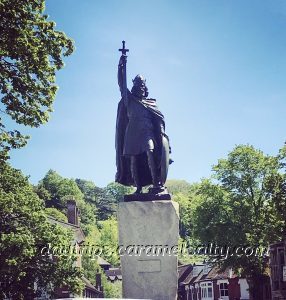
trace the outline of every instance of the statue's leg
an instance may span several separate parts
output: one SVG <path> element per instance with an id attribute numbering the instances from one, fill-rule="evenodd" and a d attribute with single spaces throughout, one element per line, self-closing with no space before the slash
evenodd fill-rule
<path id="1" fill-rule="evenodd" d="M 142 186 L 141 186 L 138 173 L 137 162 L 136 156 L 131 156 L 131 171 L 133 179 L 135 183 L 137 189 L 136 189 L 135 193 L 141 193 L 142 191 Z"/>
<path id="2" fill-rule="evenodd" d="M 157 167 L 155 162 L 154 153 L 153 149 L 151 149 L 147 151 L 148 163 L 152 178 L 153 187 L 156 188 L 160 187 L 160 181 L 158 177 Z"/>

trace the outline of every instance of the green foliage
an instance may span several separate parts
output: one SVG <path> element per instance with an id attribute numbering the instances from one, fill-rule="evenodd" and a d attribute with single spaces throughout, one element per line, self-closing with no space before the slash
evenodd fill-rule
<path id="1" fill-rule="evenodd" d="M 56 172 L 52 170 L 49 170 L 43 179 L 39 183 L 36 191 L 38 195 L 43 197 L 48 196 L 42 200 L 45 200 L 47 207 L 55 207 L 63 210 L 66 206 L 66 201 L 70 199 L 76 200 L 77 204 L 80 208 L 85 204 L 83 200 L 84 196 L 78 187 L 75 181 L 72 179 L 65 178 L 61 176 Z"/>
<path id="2" fill-rule="evenodd" d="M 65 204 L 65 199 L 71 197 L 75 199 L 79 205 L 80 211 L 80 215 L 81 227 L 86 235 L 85 244 L 88 248 L 94 246 L 103 249 L 103 253 L 99 255 L 112 264 L 119 265 L 119 257 L 117 251 L 118 243 L 117 222 L 113 216 L 116 210 L 116 204 L 123 195 L 128 189 L 120 185 L 112 184 L 105 188 L 97 188 L 93 182 L 80 179 L 73 180 L 62 177 L 54 171 L 50 170 L 40 182 L 39 185 L 35 188 L 38 194 L 45 198 L 46 205 L 53 206 L 52 213 L 54 213 L 54 209 L 59 209 L 63 211 Z M 85 276 L 92 282 L 94 281 L 98 268 L 94 255 L 91 258 L 88 254 L 83 256 L 82 262 Z M 111 294 L 115 295 L 118 288 L 113 289 L 114 285 L 106 281 L 106 286 L 112 285 L 107 288 Z"/>
<path id="3" fill-rule="evenodd" d="M 272 174 L 268 179 L 266 186 L 272 195 L 272 200 L 270 203 L 272 206 L 274 214 L 270 216 L 275 220 L 272 222 L 274 225 L 269 235 L 274 236 L 272 237 L 278 241 L 286 237 L 286 232 L 286 144 L 279 152 L 278 156 L 276 157 L 279 165 L 278 170 L 272 173 Z"/>
<path id="4" fill-rule="evenodd" d="M 235 206 L 233 210 L 237 209 L 236 218 L 233 219 L 238 223 L 239 221 L 243 227 L 244 231 L 248 236 L 248 241 L 252 235 L 251 242 L 260 244 L 265 241 L 274 242 L 276 237 L 269 235 L 268 229 L 273 225 L 272 222 L 277 222 L 272 218 L 273 212 L 271 202 L 272 191 L 268 187 L 267 182 L 277 173 L 279 165 L 276 157 L 264 155 L 262 151 L 254 149 L 252 146 L 238 146 L 228 155 L 228 159 L 219 161 L 218 165 L 213 168 L 216 173 L 216 177 L 221 183 L 222 188 L 230 195 L 231 201 Z"/>
<path id="5" fill-rule="evenodd" d="M 96 207 L 88 203 L 85 204 L 81 206 L 80 214 L 81 218 L 80 217 L 81 225 L 81 226 L 85 235 L 90 235 L 92 232 L 93 228 L 96 228 Z"/>
<path id="6" fill-rule="evenodd" d="M 67 219 L 67 216 L 60 211 L 55 208 L 45 208 L 45 211 L 46 215 L 54 218 L 59 221 L 65 222 L 69 221 Z"/>
<path id="7" fill-rule="evenodd" d="M 38 195 L 38 197 L 46 202 L 46 201 L 50 201 L 52 196 L 51 196 L 50 192 L 46 189 L 45 190 L 44 186 L 41 184 L 38 185 L 33 187 L 34 188 L 34 192 Z"/>
<path id="8" fill-rule="evenodd" d="M 98 254 L 112 264 L 119 265 L 119 258 L 117 254 L 112 252 L 116 252 L 118 240 L 117 235 L 117 222 L 113 219 L 104 221 L 100 221 L 100 230 L 93 226 L 92 225 L 92 230 L 85 240 L 85 245 L 92 245 L 97 247 L 94 253 L 86 253 L 82 258 L 82 265 L 85 277 L 89 279 L 94 285 L 95 283 L 96 274 L 100 272 L 102 280 L 102 284 L 104 291 L 104 296 L 107 298 L 122 298 L 122 285 L 120 281 L 113 283 L 109 282 L 104 272 L 100 267 L 97 262 L 97 258 L 94 254 Z M 103 249 L 103 254 L 100 253 L 100 249 Z"/>
<path id="9" fill-rule="evenodd" d="M 122 297 L 122 283 L 121 281 L 111 282 L 106 279 L 106 280 L 103 279 L 103 284 L 105 296 L 107 298 L 116 298 L 121 299 Z M 102 278 L 104 278 L 105 274 L 104 276 Z"/>
<path id="10" fill-rule="evenodd" d="M 171 180 L 167 180 L 166 185 L 167 188 L 170 193 L 175 195 L 179 193 L 184 195 L 188 195 L 189 192 L 191 188 L 191 184 L 184 180 L 177 180 L 173 179 Z"/>
<path id="11" fill-rule="evenodd" d="M 123 196 L 131 193 L 135 190 L 134 189 L 133 187 L 125 186 L 121 184 L 114 182 L 107 184 L 106 190 L 107 194 L 114 198 L 116 203 L 121 202 L 123 202 Z"/>
<path id="12" fill-rule="evenodd" d="M 114 217 L 104 221 L 100 221 L 99 223 L 99 227 L 100 235 L 99 244 L 104 250 L 102 255 L 101 256 L 111 264 L 115 266 L 119 265 L 119 255 L 117 251 L 118 245 L 118 232 L 117 221 Z"/>
<path id="13" fill-rule="evenodd" d="M 0 0 L 0 33 L 1 37 L 0 54 L 0 90 L 1 102 L 0 111 L 7 117 L 9 117 L 17 123 L 33 127 L 37 127 L 48 121 L 49 114 L 52 110 L 52 105 L 56 95 L 57 87 L 55 83 L 55 72 L 64 66 L 62 57 L 70 55 L 73 51 L 73 42 L 62 32 L 55 30 L 56 23 L 52 21 L 48 21 L 48 16 L 43 14 L 45 6 L 45 0 Z M 0 160 L 6 160 L 8 157 L 9 150 L 21 147 L 25 145 L 28 137 L 23 135 L 18 130 L 10 130 L 6 128 L 3 119 L 0 118 Z"/>
<path id="14" fill-rule="evenodd" d="M 272 191 L 269 187 L 269 183 L 277 173 L 279 165 L 276 157 L 267 156 L 250 146 L 238 145 L 229 154 L 227 158 L 219 160 L 218 164 L 213 167 L 215 181 L 207 180 L 202 181 L 198 193 L 199 197 L 192 215 L 194 227 L 193 231 L 195 236 L 204 244 L 211 242 L 221 246 L 238 247 L 250 247 L 267 246 L 278 238 L 277 234 L 273 235 L 273 230 L 276 226 L 276 218 L 272 203 Z M 223 268 L 229 266 L 237 269 L 241 269 L 244 274 L 251 276 L 259 274 L 263 274 L 266 266 L 264 257 L 252 255 L 243 255 L 239 256 L 234 254 L 226 259 L 217 257 L 217 260 Z"/>
<path id="15" fill-rule="evenodd" d="M 38 287 L 42 287 L 49 291 L 52 286 L 60 286 L 66 284 L 70 286 L 71 291 L 78 293 L 82 289 L 81 276 L 81 272 L 73 266 L 74 258 L 63 255 L 53 262 L 48 255 L 43 255 L 43 250 L 49 243 L 54 245 L 66 247 L 71 243 L 71 234 L 67 230 L 56 225 L 53 225 L 48 222 L 44 211 L 43 203 L 34 192 L 32 186 L 28 183 L 28 179 L 21 174 L 21 172 L 12 168 L 4 163 L 0 165 L 0 226 L 1 230 L 0 241 L 0 277 L 2 282 L 7 284 L 1 285 L 0 298 L 3 298 L 5 294 L 14 299 L 32 299 L 34 296 L 34 283 L 37 282 Z"/>
<path id="16" fill-rule="evenodd" d="M 87 254 L 84 254 L 82 257 L 82 264 L 84 276 L 94 285 L 96 284 L 96 274 L 99 273 L 101 268 L 100 267 L 97 262 L 96 257 L 91 257 Z"/>
<path id="17" fill-rule="evenodd" d="M 200 187 L 199 193 L 202 197 L 201 201 L 198 201 L 192 217 L 193 217 L 194 227 L 194 234 L 199 237 L 202 242 L 207 243 L 211 241 L 214 241 L 220 245 L 230 244 L 239 244 L 242 242 L 240 232 L 241 228 L 239 219 L 235 227 L 235 221 L 234 217 L 243 218 L 245 214 L 241 215 L 233 207 L 232 202 L 227 193 L 218 185 L 214 184 L 209 180 L 203 180 Z M 241 203 L 237 202 L 235 205 Z"/>
<path id="18" fill-rule="evenodd" d="M 199 185 L 197 184 L 189 184 L 184 181 L 180 180 L 172 180 L 172 185 L 174 188 L 173 190 L 171 186 L 173 197 L 172 195 L 172 200 L 179 203 L 179 216 L 180 214 L 179 231 L 180 236 L 179 243 L 179 249 L 189 249 L 190 247 L 194 248 L 200 244 L 200 243 L 196 236 L 194 236 L 194 229 L 195 227 L 193 214 L 201 199 L 198 195 Z M 180 262 L 184 264 L 201 262 L 205 258 L 199 255 L 194 255 L 194 253 L 187 253 L 183 251 L 179 251 L 179 255 L 178 258 Z M 182 190 L 182 192 L 179 191 Z"/>
<path id="19" fill-rule="evenodd" d="M 191 236 L 191 231 L 190 233 L 191 227 L 191 203 L 189 197 L 184 195 L 184 194 L 179 193 L 174 195 L 172 200 L 178 202 L 179 204 L 180 225 L 179 227 L 180 231 L 180 236 L 185 239 Z"/>
<path id="20" fill-rule="evenodd" d="M 80 187 L 83 188 L 83 185 L 78 185 L 78 180 L 76 181 L 72 179 L 65 178 L 61 176 L 56 172 L 52 170 L 49 170 L 43 179 L 39 183 L 35 189 L 39 197 L 45 201 L 47 207 L 53 207 L 58 209 L 65 213 L 66 209 L 66 201 L 70 199 L 75 199 L 80 210 L 80 216 L 81 226 L 85 235 L 89 235 L 92 230 L 93 226 L 96 226 L 96 219 L 97 209 L 94 203 L 95 199 L 88 198 L 96 195 L 88 194 L 91 190 L 85 189 L 82 190 L 87 193 L 87 197 L 81 190 Z M 82 179 L 82 183 L 86 183 Z"/>
<path id="21" fill-rule="evenodd" d="M 198 193 L 198 184 L 190 184 L 184 181 L 180 180 L 172 180 L 172 185 L 173 195 L 172 200 L 179 203 L 180 225 L 180 236 L 185 240 L 190 241 L 193 237 L 193 233 L 192 231 L 193 227 L 192 212 L 198 200 L 197 191 Z"/>
<path id="22" fill-rule="evenodd" d="M 85 202 L 92 204 L 96 210 L 96 219 L 100 221 L 101 220 L 106 220 L 111 217 L 115 215 L 116 209 L 116 205 L 119 199 L 128 188 L 126 189 L 121 185 L 113 184 L 109 184 L 106 188 L 102 188 L 96 187 L 94 183 L 90 181 L 82 180 L 84 179 L 76 179 L 75 181 L 83 194 Z"/>
<path id="23" fill-rule="evenodd" d="M 191 238 L 187 239 L 189 240 L 182 239 L 184 238 L 179 238 L 178 246 L 179 248 L 178 256 L 178 260 L 180 264 L 188 264 L 192 263 L 192 264 L 196 263 L 200 263 L 205 260 L 205 256 L 192 253 L 188 253 L 187 251 L 184 251 L 184 249 L 188 250 L 191 246 L 192 247 L 199 245 L 199 241 L 195 241 Z M 182 249 L 183 251 L 180 250 Z"/>
<path id="24" fill-rule="evenodd" d="M 97 188 L 94 182 L 86 180 L 80 179 L 75 179 L 75 181 L 82 193 L 83 193 L 85 202 L 92 204 L 96 204 L 97 202 Z"/>
<path id="25" fill-rule="evenodd" d="M 117 203 L 115 198 L 104 188 L 97 188 L 97 200 L 96 204 L 97 208 L 97 219 L 100 220 L 106 220 L 111 217 L 115 216 Z"/>

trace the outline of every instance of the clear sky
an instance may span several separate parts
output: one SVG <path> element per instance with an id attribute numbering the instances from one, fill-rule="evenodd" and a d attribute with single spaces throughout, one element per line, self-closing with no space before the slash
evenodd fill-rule
<path id="1" fill-rule="evenodd" d="M 129 89 L 136 74 L 141 73 L 146 77 L 150 97 L 156 98 L 159 106 L 166 118 L 166 131 L 170 138 L 175 163 L 170 167 L 169 178 L 194 182 L 211 175 L 211 166 L 226 155 L 237 144 L 251 144 L 269 154 L 275 154 L 285 141 L 286 123 L 286 1 L 246 0 L 233 1 L 211 0 L 143 0 L 46 0 L 46 13 L 57 23 L 57 27 L 75 40 L 76 52 L 65 60 L 67 66 L 57 74 L 57 82 L 60 87 L 54 106 L 54 110 L 49 123 L 32 131 L 27 128 L 24 132 L 31 134 L 31 139 L 25 148 L 13 152 L 11 162 L 14 167 L 19 168 L 35 183 L 50 169 L 54 169 L 63 176 L 93 180 L 100 187 L 114 180 L 115 166 L 114 134 L 117 105 L 120 98 L 116 75 L 121 41 L 125 40 L 129 51 L 127 68 Z"/>

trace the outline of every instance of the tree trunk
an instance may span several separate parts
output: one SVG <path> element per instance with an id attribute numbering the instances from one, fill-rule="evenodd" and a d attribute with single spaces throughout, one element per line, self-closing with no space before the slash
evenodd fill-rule
<path id="1" fill-rule="evenodd" d="M 265 296 L 263 291 L 268 289 L 264 288 L 265 286 L 270 284 L 269 281 L 269 277 L 265 275 L 258 274 L 254 274 L 250 277 L 247 277 L 247 282 L 249 286 L 249 300 L 267 300 L 269 299 L 266 294 Z"/>

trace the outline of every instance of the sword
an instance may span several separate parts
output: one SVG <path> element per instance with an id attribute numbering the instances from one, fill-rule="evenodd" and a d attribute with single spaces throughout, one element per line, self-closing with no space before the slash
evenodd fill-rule
<path id="1" fill-rule="evenodd" d="M 122 47 L 121 49 L 117 49 L 123 54 L 120 56 L 124 57 L 123 62 L 123 75 L 122 73 L 123 80 L 122 85 L 123 83 L 123 98 L 126 99 L 127 99 L 127 82 L 126 69 L 127 57 L 126 53 L 129 52 L 129 49 L 126 49 L 125 46 L 125 41 L 122 41 Z"/>

